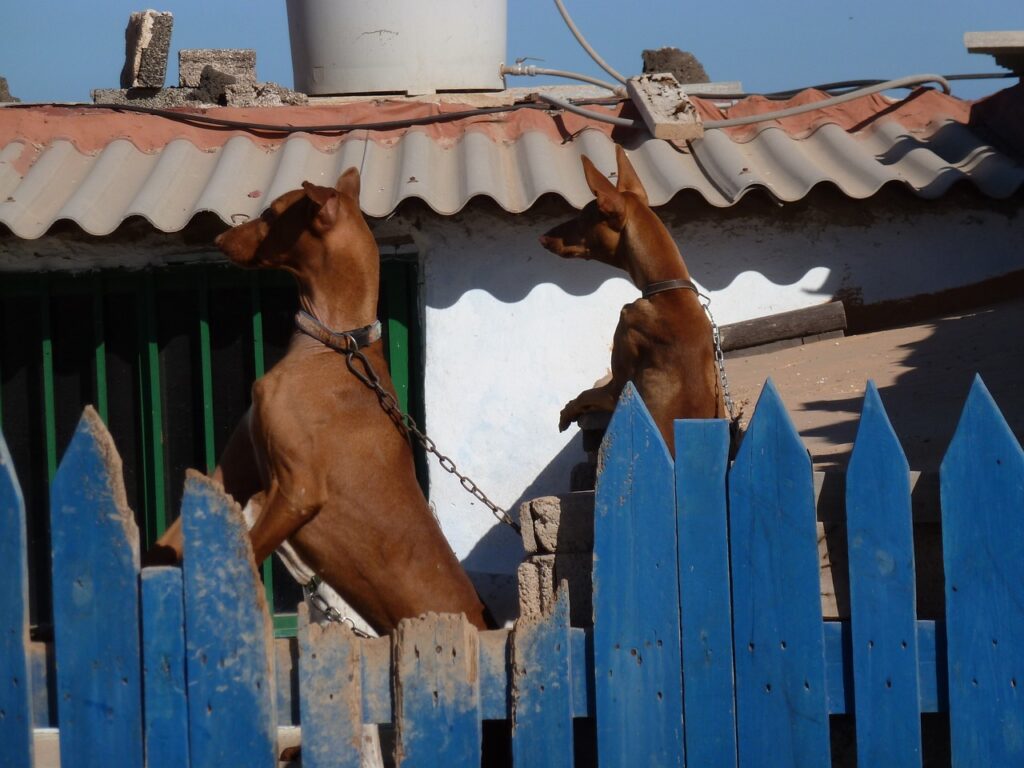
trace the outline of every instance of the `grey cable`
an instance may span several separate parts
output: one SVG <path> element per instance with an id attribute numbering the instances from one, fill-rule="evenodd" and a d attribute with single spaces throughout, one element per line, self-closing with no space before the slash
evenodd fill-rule
<path id="1" fill-rule="evenodd" d="M 606 63 L 603 59 L 590 45 L 586 40 L 573 22 L 561 0 L 554 0 L 557 7 L 564 21 L 578 42 L 597 64 L 616 80 L 622 84 L 626 84 L 626 78 Z"/>
<path id="2" fill-rule="evenodd" d="M 847 102 L 868 95 L 882 91 L 930 82 L 938 83 L 947 95 L 951 92 L 950 84 L 943 76 L 932 74 L 922 74 L 909 76 L 879 83 L 824 100 L 773 112 L 728 119 L 704 121 L 704 129 L 726 128 L 745 125 L 792 116 Z"/>
<path id="3" fill-rule="evenodd" d="M 585 109 L 570 102 L 547 94 L 536 93 L 532 96 L 538 100 L 584 117 L 622 127 L 634 128 L 643 126 L 643 122 L 630 119 L 611 116 Z"/>
<path id="4" fill-rule="evenodd" d="M 531 76 L 544 75 L 578 80 L 604 88 L 620 96 L 625 96 L 625 90 L 621 87 L 591 76 L 563 70 L 545 68 L 519 63 L 512 66 L 504 65 L 501 69 L 501 74 L 517 76 Z"/>

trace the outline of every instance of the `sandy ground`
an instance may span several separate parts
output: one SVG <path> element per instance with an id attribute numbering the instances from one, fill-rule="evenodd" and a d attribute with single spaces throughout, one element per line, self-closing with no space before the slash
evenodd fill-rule
<path id="1" fill-rule="evenodd" d="M 749 421 L 764 380 L 771 376 L 813 459 L 816 468 L 846 465 L 854 440 L 867 379 L 874 380 L 912 469 L 937 469 L 955 430 L 963 404 L 976 373 L 981 376 L 1019 441 L 1024 433 L 1024 298 L 903 328 L 818 342 L 774 352 L 729 359 L 726 364 L 732 395 L 743 410 L 743 425 Z"/>

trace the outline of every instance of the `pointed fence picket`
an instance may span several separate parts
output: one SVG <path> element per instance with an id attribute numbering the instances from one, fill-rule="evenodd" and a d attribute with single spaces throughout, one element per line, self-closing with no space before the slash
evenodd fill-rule
<path id="1" fill-rule="evenodd" d="M 297 683 L 305 763 L 314 767 L 359 765 L 363 725 L 395 722 L 398 763 L 405 766 L 478 766 L 485 720 L 512 720 L 512 765 L 565 768 L 588 758 L 588 746 L 574 741 L 574 720 L 595 718 L 597 759 L 603 768 L 638 765 L 829 766 L 830 715 L 855 715 L 858 766 L 922 764 L 921 713 L 949 712 L 953 766 L 1024 765 L 1024 544 L 1018 534 L 1024 509 L 1024 455 L 980 379 L 971 392 L 940 475 L 947 621 L 916 619 L 911 496 L 907 464 L 875 388 L 870 384 L 846 481 L 851 621 L 822 621 L 815 508 L 809 459 L 770 381 L 765 387 L 735 462 L 729 467 L 727 425 L 720 421 L 677 422 L 674 463 L 635 388 L 626 387 L 603 446 L 595 515 L 594 628 L 569 627 L 568 589 L 560 588 L 551 615 L 520 620 L 512 631 L 477 632 L 461 617 L 429 615 L 405 621 L 391 638 L 357 639 L 342 626 L 319 627 L 301 611 Z M 52 493 L 56 692 L 63 766 L 270 766 L 276 764 L 276 698 L 269 617 L 240 511 L 213 483 L 190 474 L 182 507 L 187 553 L 184 569 L 139 569 L 137 532 L 125 504 L 116 450 L 98 417 L 87 409 L 58 470 Z M 28 645 L 25 521 L 17 479 L 0 438 L 0 557 L 9 571 L 0 584 L 0 767 L 32 765 L 31 720 L 46 710 L 46 697 L 32 696 L 46 663 L 40 647 Z"/>

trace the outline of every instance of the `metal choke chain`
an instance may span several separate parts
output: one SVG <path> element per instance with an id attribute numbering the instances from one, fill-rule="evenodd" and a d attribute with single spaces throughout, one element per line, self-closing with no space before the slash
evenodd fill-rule
<path id="1" fill-rule="evenodd" d="M 459 472 L 454 462 L 448 457 L 440 452 L 432 439 L 423 432 L 409 414 L 403 413 L 394 396 L 381 386 L 379 377 L 366 357 L 359 350 L 353 339 L 349 339 L 348 349 L 343 350 L 348 368 L 359 380 L 376 393 L 382 407 L 392 420 L 420 443 L 425 450 L 436 457 L 442 469 L 458 478 L 462 487 L 487 507 L 498 520 L 514 529 L 518 533 L 522 528 L 511 518 L 507 512 L 488 498 L 473 480 Z M 364 370 L 359 371 L 353 361 L 358 360 Z"/>
<path id="2" fill-rule="evenodd" d="M 345 624 L 350 628 L 353 633 L 362 638 L 371 638 L 371 635 L 358 628 L 352 618 L 344 615 L 331 605 L 327 601 L 319 592 L 319 588 L 321 581 L 319 577 L 314 576 L 303 588 L 308 602 L 323 614 L 329 622 Z"/>
<path id="3" fill-rule="evenodd" d="M 734 402 L 731 396 L 724 361 L 724 355 L 721 344 L 720 330 L 710 310 L 710 297 L 697 292 L 698 297 L 703 300 L 700 303 L 711 324 L 715 357 L 722 386 L 724 400 L 731 420 L 735 420 Z"/>

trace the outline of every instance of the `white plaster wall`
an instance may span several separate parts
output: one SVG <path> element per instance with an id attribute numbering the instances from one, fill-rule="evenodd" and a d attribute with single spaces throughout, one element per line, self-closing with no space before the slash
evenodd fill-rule
<path id="1" fill-rule="evenodd" d="M 410 226 L 423 262 L 426 427 L 437 443 L 496 502 L 514 513 L 519 502 L 536 496 L 567 491 L 571 467 L 585 458 L 575 428 L 560 434 L 556 426 L 561 406 L 608 371 L 611 338 L 621 305 L 637 298 L 638 292 L 619 272 L 593 262 L 563 261 L 543 250 L 535 238 L 561 219 L 534 215 L 513 217 L 476 211 L 449 218 L 431 218 Z M 983 211 L 944 211 L 928 214 L 880 213 L 861 223 L 838 223 L 828 211 L 809 212 L 797 227 L 768 218 L 686 221 L 665 215 L 696 280 L 709 293 L 717 321 L 723 324 L 826 302 L 840 289 L 860 289 L 866 303 L 937 291 L 982 280 L 1024 267 L 1024 218 Z M 447 535 L 468 570 L 480 573 L 512 573 L 522 554 L 517 539 L 431 460 L 431 499 Z"/>

